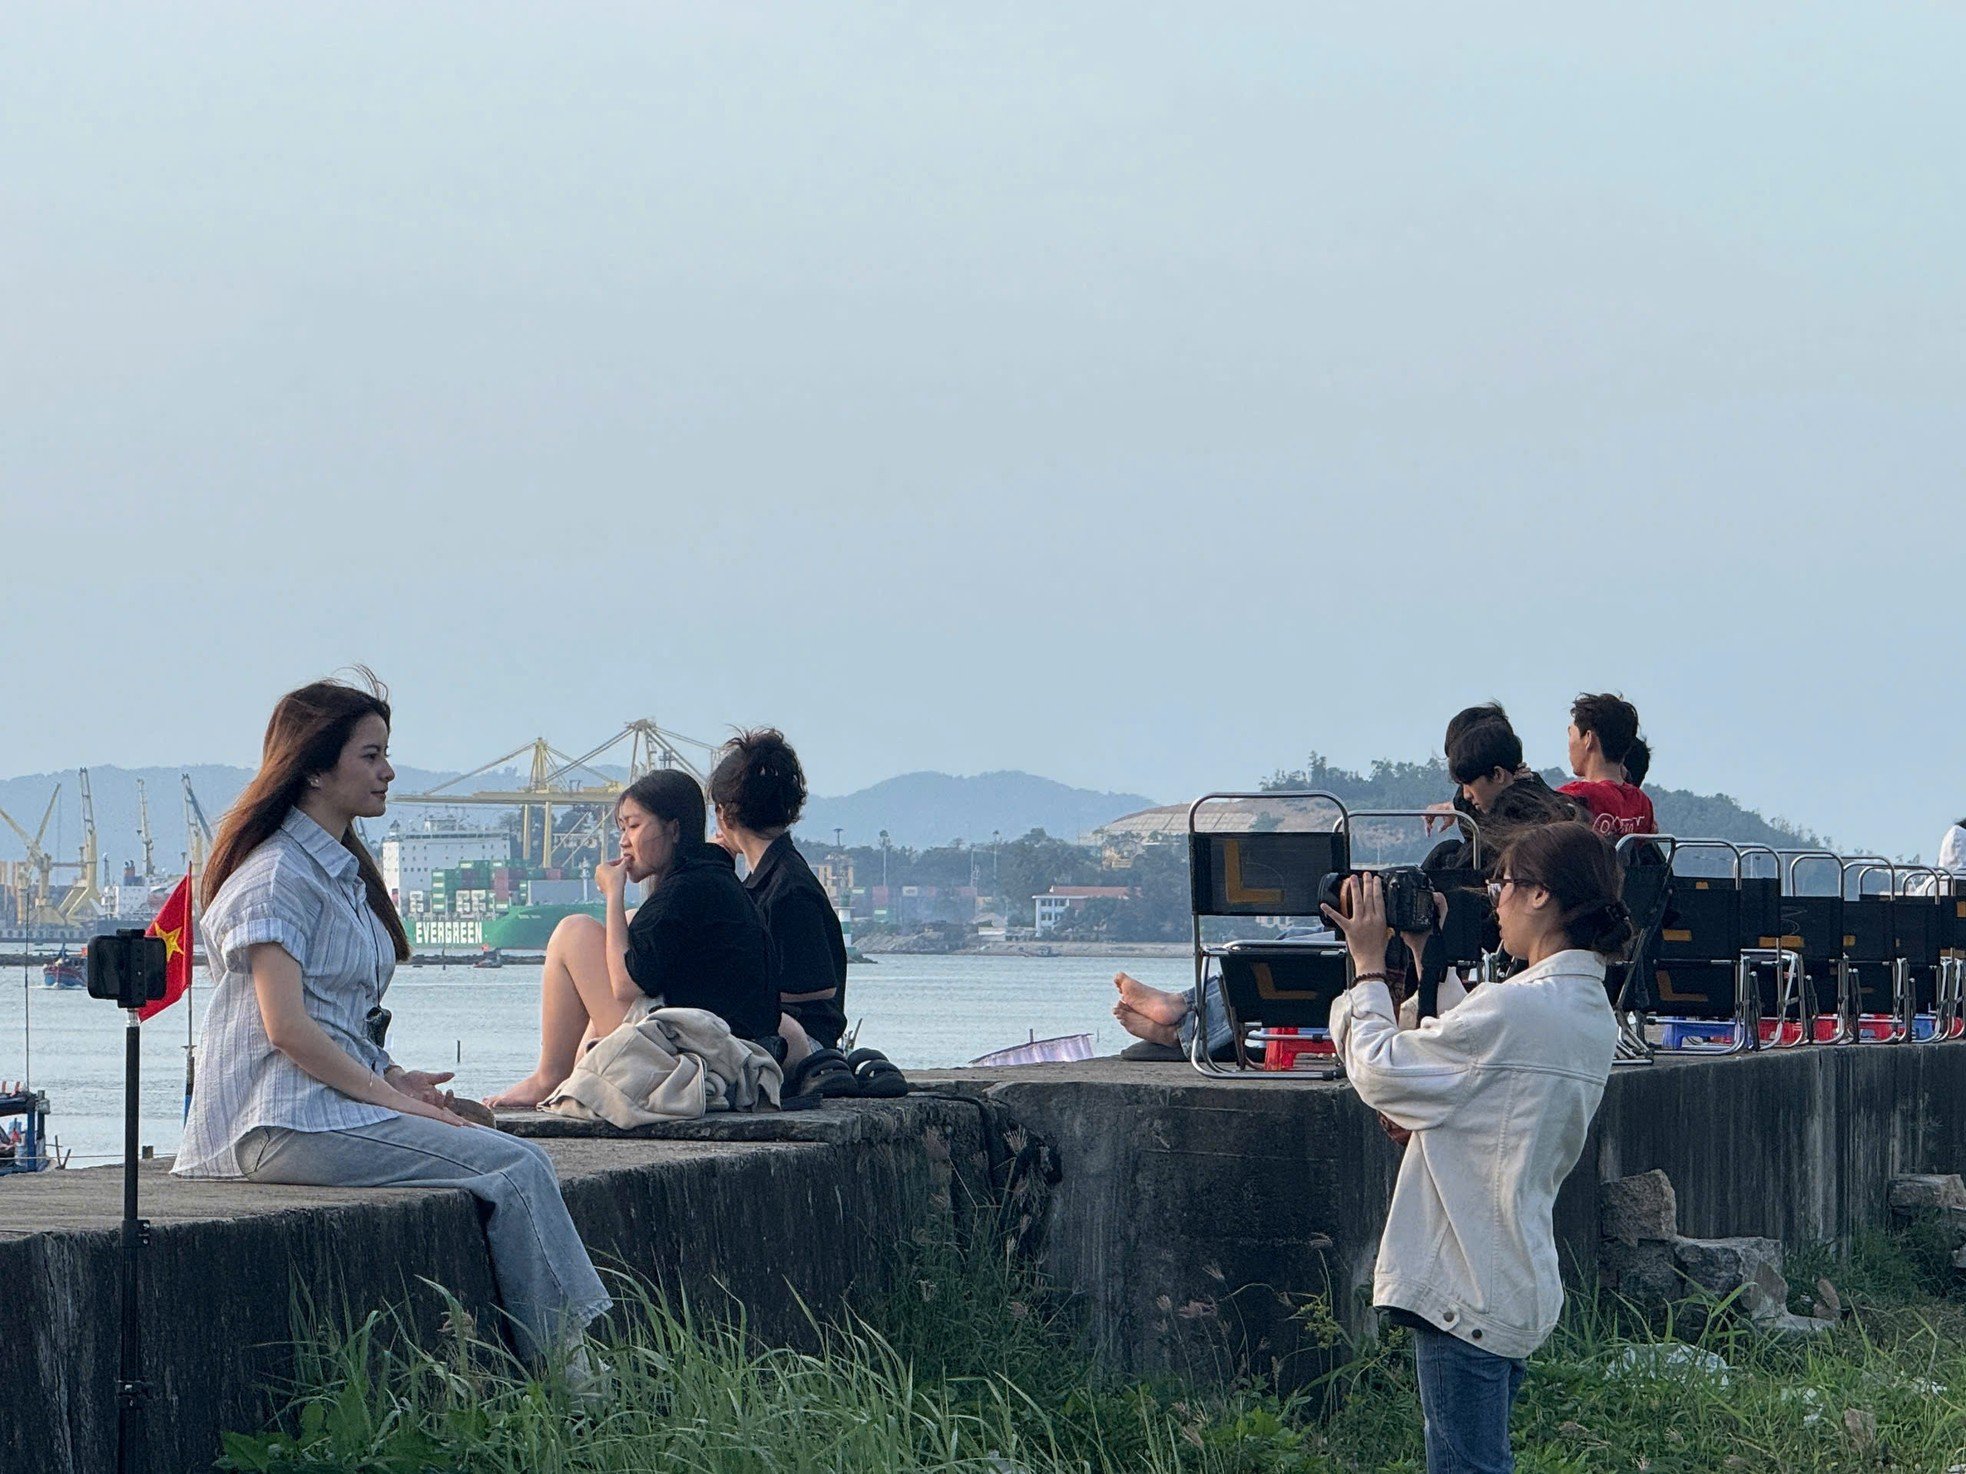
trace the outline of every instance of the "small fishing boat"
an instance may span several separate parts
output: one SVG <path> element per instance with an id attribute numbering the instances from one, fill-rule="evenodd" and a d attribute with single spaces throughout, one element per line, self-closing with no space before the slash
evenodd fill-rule
<path id="1" fill-rule="evenodd" d="M 11 1082 L 0 1082 L 0 1119 L 12 1116 L 25 1117 L 24 1121 L 0 1128 L 0 1175 L 39 1171 L 63 1165 L 63 1161 L 51 1148 L 47 1137 L 46 1120 L 48 1104 L 46 1095 Z"/>
<path id="2" fill-rule="evenodd" d="M 969 1061 L 970 1066 L 997 1067 L 1086 1060 L 1094 1056 L 1094 1037 L 1090 1032 L 1037 1040 L 1032 1030 L 1032 1037 L 1024 1044 L 994 1051 Z"/>
<path id="3" fill-rule="evenodd" d="M 83 987 L 86 981 L 84 965 L 81 959 L 71 957 L 64 946 L 57 957 L 44 964 L 43 971 L 44 986 L 49 988 L 74 989 Z"/>
<path id="4" fill-rule="evenodd" d="M 506 964 L 501 949 L 494 947 L 484 949 L 481 953 L 471 964 L 473 968 L 484 969 L 492 969 L 501 968 Z"/>

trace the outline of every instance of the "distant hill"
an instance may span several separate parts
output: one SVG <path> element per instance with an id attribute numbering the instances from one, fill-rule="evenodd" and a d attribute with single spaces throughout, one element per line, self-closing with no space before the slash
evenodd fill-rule
<path id="1" fill-rule="evenodd" d="M 994 830 L 1011 839 L 1037 827 L 1069 840 L 1117 816 L 1150 806 L 1152 800 L 1141 795 L 1087 791 L 1023 772 L 998 772 L 965 777 L 925 772 L 902 775 L 841 797 L 813 796 L 800 829 L 809 838 L 830 840 L 835 825 L 850 843 L 873 845 L 884 828 L 896 846 L 924 848 L 958 839 L 987 841 Z M 186 845 L 180 772 L 188 772 L 204 812 L 214 824 L 252 776 L 248 768 L 223 765 L 126 769 L 106 765 L 89 769 L 101 851 L 115 881 L 127 859 L 139 861 L 137 779 L 146 782 L 158 872 L 167 874 L 181 864 Z M 0 779 L 0 806 L 32 834 L 57 783 L 62 795 L 42 841 L 58 861 L 73 861 L 81 843 L 79 788 L 74 771 Z M 456 775 L 399 767 L 397 792 L 424 791 Z M 23 859 L 25 850 L 11 829 L 0 823 L 0 859 Z M 474 789 L 517 785 L 520 774 L 488 774 L 464 786 Z M 372 839 L 395 817 L 407 821 L 420 810 L 392 808 L 390 817 L 369 826 Z"/>
<path id="2" fill-rule="evenodd" d="M 110 862 L 110 882 L 119 879 L 125 861 L 142 862 L 137 781 L 146 784 L 156 867 L 160 875 L 181 867 L 187 844 L 181 773 L 188 773 L 202 809 L 213 825 L 251 778 L 253 770 L 235 765 L 199 765 L 126 769 L 104 764 L 89 769 L 100 854 Z M 82 841 L 80 794 L 76 771 L 0 779 L 0 808 L 33 835 L 57 783 L 61 794 L 41 841 L 58 862 L 75 861 Z M 400 791 L 418 791 L 455 775 L 399 767 L 397 785 Z M 24 859 L 26 849 L 10 827 L 0 822 L 0 860 Z"/>
<path id="3" fill-rule="evenodd" d="M 1002 771 L 967 777 L 926 771 L 901 775 L 841 797 L 813 796 L 799 830 L 807 839 L 830 841 L 836 825 L 848 845 L 873 844 L 884 828 L 895 845 L 919 848 L 944 845 L 955 839 L 987 842 L 995 830 L 1009 840 L 1038 827 L 1055 837 L 1073 839 L 1113 819 L 1152 805 L 1154 800 L 1138 794 L 1103 792 L 1077 788 L 1024 772 Z"/>

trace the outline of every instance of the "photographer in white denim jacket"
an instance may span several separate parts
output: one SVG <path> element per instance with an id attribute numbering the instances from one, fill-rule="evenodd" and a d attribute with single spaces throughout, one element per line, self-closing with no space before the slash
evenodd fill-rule
<path id="1" fill-rule="evenodd" d="M 1622 871 L 1609 844 L 1584 824 L 1564 821 L 1527 830 L 1504 849 L 1491 884 L 1504 949 L 1529 964 L 1517 974 L 1467 991 L 1442 989 L 1442 1015 L 1403 1030 L 1382 969 L 1390 935 L 1377 876 L 1354 877 L 1343 890 L 1348 914 L 1325 913 L 1345 935 L 1357 977 L 1330 1014 L 1333 1043 L 1361 1100 L 1411 1136 L 1405 1148 L 1374 1275 L 1374 1304 L 1413 1330 L 1430 1474 L 1504 1474 L 1513 1468 L 1507 1421 L 1530 1355 L 1555 1326 L 1563 1301 L 1551 1216 L 1557 1189 L 1577 1161 L 1611 1069 L 1617 1028 L 1605 991 L 1606 960 L 1629 945 L 1633 929 L 1621 899 Z M 1425 936 L 1408 936 L 1417 958 Z"/>

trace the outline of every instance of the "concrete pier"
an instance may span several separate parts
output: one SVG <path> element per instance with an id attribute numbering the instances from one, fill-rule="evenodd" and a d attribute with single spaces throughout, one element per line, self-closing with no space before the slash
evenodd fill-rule
<path id="1" fill-rule="evenodd" d="M 1336 1355 L 1298 1313 L 1318 1294 L 1351 1337 L 1370 1329 L 1369 1281 L 1400 1154 L 1347 1085 L 1313 1080 L 1210 1080 L 1187 1067 L 1106 1061 L 955 1075 L 1053 1145 L 1061 1175 L 1050 1208 L 1045 1264 L 1054 1278 L 1081 1296 L 1104 1356 L 1122 1371 L 1224 1374 L 1250 1364 L 1293 1386 L 1328 1368 Z M 1856 1229 L 1888 1223 L 1887 1187 L 1894 1174 L 1966 1170 L 1966 1044 L 1789 1049 L 1728 1058 L 1673 1058 L 1615 1069 L 1584 1154 L 1558 1200 L 1555 1227 L 1568 1278 L 1578 1283 L 1595 1273 L 1599 1183 L 1658 1168 L 1678 1187 L 1681 1232 L 1702 1238 L 1760 1234 L 1792 1244 L 1846 1239 Z"/>
<path id="2" fill-rule="evenodd" d="M 881 1287 L 901 1245 L 920 1227 L 962 1228 L 973 1205 L 991 1200 L 1021 1139 L 1047 1142 L 1060 1179 L 1041 1200 L 1043 1266 L 1082 1306 L 1101 1353 L 1120 1371 L 1223 1375 L 1249 1365 L 1297 1384 L 1337 1356 L 1299 1312 L 1316 1296 L 1349 1334 L 1368 1328 L 1367 1285 L 1399 1154 L 1345 1085 L 1302 1078 L 1217 1081 L 1178 1066 L 1098 1062 L 943 1074 L 931 1085 L 964 1097 L 833 1104 L 816 1113 L 712 1119 L 615 1139 L 551 1118 L 521 1120 L 518 1130 L 546 1135 L 576 1221 L 596 1255 L 710 1306 L 734 1296 L 761 1337 L 797 1342 L 806 1326 L 792 1292 L 821 1311 Z M 1588 1278 L 1596 1261 L 1598 1183 L 1659 1167 L 1677 1184 L 1683 1232 L 1823 1241 L 1888 1220 L 1887 1183 L 1897 1173 L 1966 1171 L 1966 1044 L 1805 1049 L 1618 1069 L 1582 1160 L 1558 1202 L 1556 1230 L 1572 1278 Z M 144 1212 L 156 1226 L 143 1295 L 155 1471 L 208 1469 L 220 1429 L 259 1427 L 294 1364 L 288 1344 L 296 1286 L 338 1310 L 406 1304 L 420 1333 L 434 1333 L 442 1305 L 422 1281 L 442 1283 L 480 1314 L 492 1305 L 491 1277 L 473 1204 L 459 1192 L 302 1189 L 172 1181 L 159 1162 L 144 1169 Z M 0 1468 L 74 1474 L 108 1468 L 114 1443 L 120 1174 L 108 1167 L 0 1181 Z"/>
<path id="3" fill-rule="evenodd" d="M 872 1106 L 838 1102 L 822 1112 L 722 1119 L 652 1129 L 639 1140 L 563 1137 L 543 1143 L 558 1165 L 567 1202 L 596 1261 L 645 1276 L 709 1312 L 739 1300 L 761 1338 L 793 1344 L 808 1331 L 801 1298 L 820 1314 L 884 1284 L 898 1246 L 920 1227 L 959 1226 L 967 1205 L 989 1192 L 984 1112 L 969 1102 L 925 1098 Z M 293 1375 L 292 1316 L 297 1294 L 358 1316 L 383 1305 L 407 1305 L 418 1333 L 435 1335 L 444 1307 L 425 1281 L 443 1285 L 492 1327 L 493 1285 L 475 1204 L 462 1191 L 321 1189 L 174 1180 L 161 1161 L 143 1167 L 141 1209 L 155 1231 L 142 1271 L 146 1372 L 155 1389 L 149 1412 L 151 1471 L 209 1471 L 221 1430 L 261 1427 Z M 114 1466 L 119 1302 L 120 1167 L 13 1177 L 0 1185 L 0 1469 L 45 1474 L 97 1474 Z M 581 1127 L 543 1117 L 533 1131 Z"/>

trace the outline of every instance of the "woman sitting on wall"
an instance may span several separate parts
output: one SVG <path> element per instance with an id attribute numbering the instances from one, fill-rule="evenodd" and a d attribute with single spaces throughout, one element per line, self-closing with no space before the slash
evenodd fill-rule
<path id="1" fill-rule="evenodd" d="M 1355 972 L 1351 986 L 1331 1010 L 1332 1041 L 1360 1100 L 1410 1137 L 1405 1148 L 1374 1273 L 1374 1305 L 1413 1330 L 1429 1471 L 1510 1471 L 1509 1413 L 1526 1373 L 1526 1359 L 1553 1329 L 1564 1301 L 1551 1218 L 1557 1190 L 1577 1161 L 1610 1073 L 1618 1029 L 1605 993 L 1606 961 L 1630 945 L 1633 926 L 1620 898 L 1623 874 L 1609 843 L 1582 822 L 1565 822 L 1527 829 L 1503 851 L 1491 888 L 1505 950 L 1529 964 L 1520 972 L 1452 999 L 1443 988 L 1441 1017 L 1402 1029 L 1383 971 L 1390 933 L 1376 876 L 1346 882 L 1346 913 L 1325 912 L 1345 936 Z M 1405 938 L 1416 957 L 1426 939 Z"/>
<path id="2" fill-rule="evenodd" d="M 798 757 L 779 731 L 767 728 L 742 732 L 728 744 L 709 778 L 709 793 L 717 818 L 716 844 L 747 861 L 746 887 L 758 905 L 774 948 L 774 981 L 793 1063 L 805 1052 L 804 1041 L 821 1048 L 836 1048 L 845 1029 L 846 946 L 835 906 L 794 843 L 790 830 L 802 813 L 808 788 Z"/>
<path id="3" fill-rule="evenodd" d="M 443 1186 L 463 1188 L 490 1208 L 485 1230 L 499 1292 L 523 1353 L 536 1359 L 577 1340 L 583 1327 L 610 1304 L 562 1201 L 554 1166 L 537 1145 L 460 1119 L 455 1101 L 438 1089 L 451 1075 L 404 1070 L 385 1052 L 383 994 L 409 949 L 402 923 L 353 821 L 382 816 L 393 772 L 387 756 L 391 710 L 381 692 L 327 680 L 287 694 L 273 710 L 259 772 L 226 815 L 203 876 L 203 942 L 217 984 L 203 1024 L 200 1069 L 174 1171 L 183 1176 L 331 1186 Z"/>
<path id="4" fill-rule="evenodd" d="M 616 802 L 621 857 L 596 865 L 596 882 L 605 899 L 605 921 L 577 914 L 561 921 L 549 940 L 542 977 L 540 1057 L 532 1074 L 484 1103 L 497 1108 L 531 1108 L 543 1101 L 571 1074 L 581 1044 L 606 1036 L 624 1022 L 630 1005 L 646 994 L 667 1006 L 703 1009 L 720 1016 L 739 1040 L 771 1040 L 777 1033 L 780 1012 L 772 983 L 767 934 L 727 852 L 705 842 L 706 806 L 702 790 L 691 776 L 676 770 L 658 770 L 635 781 Z M 625 890 L 630 881 L 653 883 L 631 922 L 626 913 Z"/>

